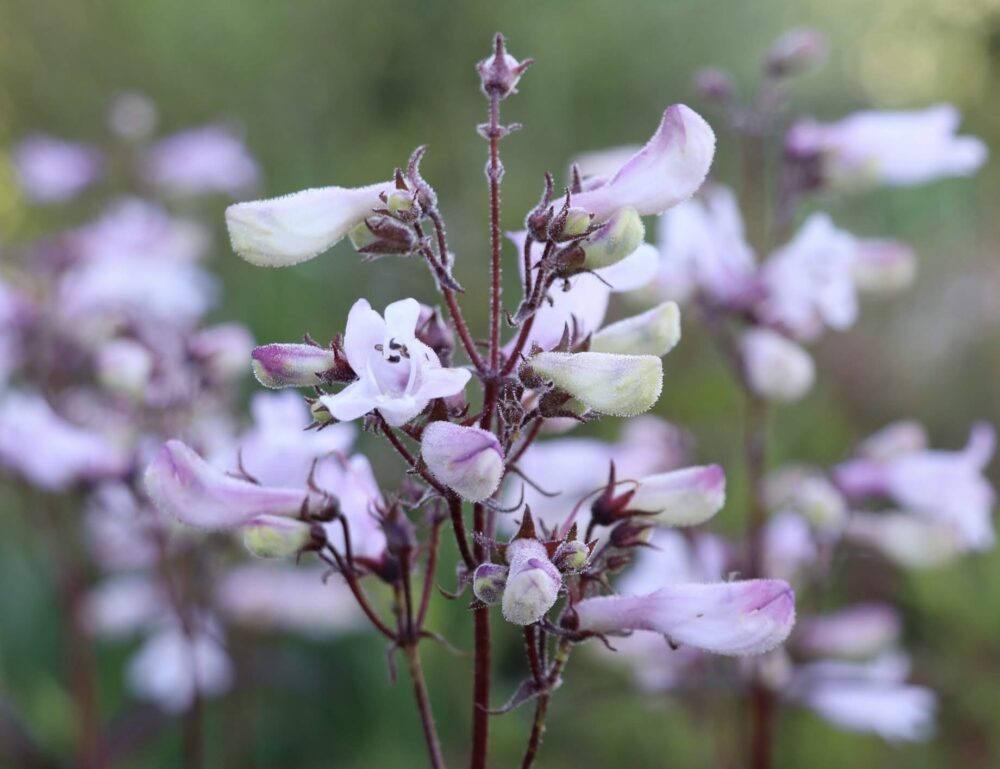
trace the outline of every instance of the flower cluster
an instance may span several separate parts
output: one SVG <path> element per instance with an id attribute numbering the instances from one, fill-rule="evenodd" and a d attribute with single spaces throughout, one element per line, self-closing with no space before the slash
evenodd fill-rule
<path id="1" fill-rule="evenodd" d="M 115 99 L 108 117 L 109 135 L 105 146 L 75 144 L 44 136 L 26 138 L 13 152 L 20 189 L 31 202 L 70 205 L 81 193 L 101 208 L 96 218 L 40 240 L 6 248 L 0 287 L 0 468 L 24 483 L 25 504 L 44 516 L 53 535 L 44 545 L 65 589 L 66 636 L 78 659 L 88 660 L 88 639 L 142 639 L 124 672 L 131 691 L 169 713 L 194 709 L 201 698 L 221 693 L 231 686 L 235 668 L 225 645 L 230 623 L 314 625 L 313 613 L 336 608 L 341 626 L 357 618 L 343 603 L 346 591 L 312 589 L 316 574 L 272 569 L 250 607 L 237 586 L 261 577 L 254 570 L 223 571 L 205 549 L 150 502 L 141 475 L 165 437 L 181 436 L 233 472 L 243 466 L 263 475 L 298 461 L 305 478 L 314 456 L 346 451 L 353 437 L 346 428 L 321 435 L 310 447 L 299 432 L 310 420 L 306 407 L 296 399 L 262 395 L 254 401 L 255 428 L 240 437 L 235 394 L 254 344 L 249 330 L 235 323 L 209 325 L 203 320 L 218 298 L 218 284 L 204 264 L 213 244 L 205 223 L 171 211 L 177 201 L 189 212 L 219 196 L 244 195 L 258 184 L 258 168 L 236 133 L 218 124 L 153 140 L 156 110 L 147 98 L 128 93 Z M 81 760 L 94 761 L 102 754 L 105 724 L 95 694 L 82 689 L 75 707 L 85 729 Z M 340 472 L 370 472 L 357 462 Z M 305 603 L 288 600 L 288 592 L 301 592 Z M 124 196 L 116 177 L 127 170 Z"/>
<path id="2" fill-rule="evenodd" d="M 461 559 L 458 591 L 472 587 L 476 642 L 472 764 L 485 762 L 490 704 L 490 606 L 499 605 L 506 620 L 524 629 L 530 674 L 506 709 L 535 698 L 539 713 L 525 759 L 529 764 L 537 750 L 546 706 L 576 643 L 646 629 L 684 646 L 730 655 L 760 654 L 785 640 L 794 623 L 794 593 L 782 579 L 664 585 L 633 597 L 603 597 L 610 575 L 624 568 L 658 527 L 699 526 L 717 513 L 725 502 L 725 474 L 718 465 L 684 466 L 688 443 L 677 430 L 651 417 L 637 420 L 623 439 L 636 445 L 632 457 L 586 438 L 574 444 L 592 463 L 554 472 L 561 459 L 575 465 L 565 439 L 534 443 L 541 434 L 608 416 L 636 418 L 656 405 L 662 391 L 664 356 L 681 340 L 678 304 L 668 300 L 624 320 L 605 324 L 611 294 L 649 287 L 656 279 L 662 254 L 645 240 L 644 216 L 660 215 L 691 197 L 706 178 L 714 154 L 715 134 L 701 117 L 683 104 L 668 107 L 646 145 L 600 164 L 575 164 L 561 195 L 547 172 L 540 202 L 525 215 L 523 231 L 509 233 L 524 286 L 519 306 L 505 314 L 499 304 L 502 257 L 499 142 L 515 128 L 499 122 L 500 103 L 511 94 L 530 61 L 515 61 L 498 35 L 493 54 L 478 65 L 490 118 L 479 130 L 489 144 L 487 176 L 491 199 L 491 299 L 486 342 L 477 342 L 459 302 L 458 257 L 450 251 L 437 193 L 421 172 L 422 146 L 385 181 L 357 188 L 327 187 L 231 206 L 225 215 L 234 250 L 253 265 L 284 268 L 318 256 L 345 238 L 366 261 L 393 255 L 424 260 L 445 306 L 444 312 L 407 297 L 390 303 L 381 314 L 362 298 L 350 309 L 342 333 L 323 346 L 307 334 L 304 343 L 277 342 L 256 348 L 251 357 L 256 378 L 267 388 L 306 388 L 314 433 L 303 435 L 297 452 L 357 419 L 389 442 L 411 476 L 394 492 L 358 492 L 368 479 L 346 476 L 344 454 L 327 446 L 294 474 L 259 473 L 245 463 L 236 476 L 177 440 L 166 442 L 145 472 L 146 489 L 161 510 L 194 527 L 239 530 L 252 552 L 267 556 L 296 556 L 312 551 L 339 573 L 376 629 L 404 652 L 412 675 L 433 765 L 443 764 L 417 654 L 434 585 L 441 527 L 448 521 Z M 364 587 L 370 577 L 388 585 L 396 597 L 393 624 Z M 503 316 L 514 331 L 506 342 L 500 334 Z M 421 560 L 424 570 L 419 593 L 414 583 Z M 542 489 L 551 478 L 559 493 Z M 473 383 L 482 397 L 468 397 Z M 555 449 L 560 459 L 541 459 Z M 520 519 L 516 532 L 505 522 Z"/>

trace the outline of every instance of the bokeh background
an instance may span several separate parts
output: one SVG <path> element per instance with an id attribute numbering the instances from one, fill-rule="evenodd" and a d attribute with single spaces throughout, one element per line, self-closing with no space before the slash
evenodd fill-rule
<path id="1" fill-rule="evenodd" d="M 0 241 L 20 241 L 88 215 L 78 207 L 39 210 L 22 199 L 13 180 L 8 149 L 34 128 L 79 141 L 101 138 L 109 99 L 122 89 L 143 91 L 158 103 L 164 132 L 221 118 L 239 125 L 263 168 L 267 195 L 333 183 L 349 186 L 384 178 L 421 142 L 431 145 L 423 169 L 439 191 L 471 307 L 485 295 L 487 232 L 484 144 L 474 131 L 485 110 L 472 64 L 485 55 L 493 31 L 504 30 L 513 54 L 537 60 L 504 112 L 525 128 L 504 142 L 506 223 L 514 227 L 537 198 L 543 169 L 562 173 L 573 153 L 647 138 L 666 104 L 683 100 L 700 110 L 689 83 L 703 65 L 722 65 L 749 87 L 771 40 L 791 26 L 814 25 L 829 37 L 833 54 L 824 69 L 795 82 L 795 109 L 829 119 L 863 106 L 910 107 L 953 101 L 965 115 L 963 129 L 1000 148 L 1000 3 L 995 0 L 778 0 L 518 1 L 490 3 L 305 0 L 0 0 Z M 858 327 L 843 335 L 828 335 L 818 349 L 820 384 L 805 402 L 783 410 L 775 424 L 775 458 L 838 461 L 863 436 L 892 419 L 912 415 L 926 422 L 937 446 L 958 447 L 974 419 L 1000 419 L 1000 166 L 992 161 L 975 177 L 908 189 L 875 190 L 832 205 L 837 223 L 860 234 L 894 236 L 915 245 L 921 272 L 914 289 L 864 310 Z M 387 679 L 381 642 L 363 634 L 322 641 L 255 635 L 235 639 L 248 686 L 209 704 L 209 766 L 272 767 L 409 767 L 423 762 L 423 745 L 405 681 L 394 689 Z M 928 572 L 888 572 L 876 590 L 902 607 L 919 678 L 941 694 L 938 736 L 928 744 L 890 747 L 875 737 L 840 732 L 802 710 L 782 715 L 776 755 L 780 767 L 993 766 L 1000 757 L 1000 553 L 992 552 Z M 539 766 L 698 766 L 739 762 L 740 712 L 724 699 L 712 718 L 674 698 L 637 696 L 625 674 L 579 654 L 554 704 Z M 342 327 L 350 303 L 361 294 L 378 307 L 404 295 L 435 299 L 423 265 L 388 259 L 364 267 L 344 243 L 326 257 L 288 271 L 255 270 L 222 248 L 213 258 L 227 295 L 215 317 L 246 322 L 261 341 L 330 336 Z M 50 745 L 71 740 L 70 704 L 60 681 L 60 648 L 50 571 L 32 535 L 34 512 L 0 488 L 0 692 Z M 738 523 L 742 493 L 733 434 L 739 418 L 739 401 L 708 346 L 691 326 L 683 344 L 666 361 L 667 386 L 658 412 L 692 429 L 702 458 L 723 461 L 731 477 L 731 502 L 714 524 L 725 530 Z M 464 757 L 468 722 L 469 665 L 430 645 L 426 665 L 446 753 Z M 526 709 L 494 720 L 494 766 L 510 766 L 519 758 L 530 715 Z M 129 648 L 104 644 L 100 652 L 102 705 L 112 714 L 128 702 L 119 671 Z M 523 667 L 518 634 L 499 623 L 497 699 L 516 685 Z M 180 766 L 179 736 L 168 728 L 135 756 L 136 767 Z M 431 624 L 468 649 L 461 608 L 441 606 Z M 716 173 L 733 180 L 733 148 L 722 141 Z M 397 468 L 390 458 L 374 458 L 388 478 Z M 215 218 L 222 236 L 222 202 Z"/>

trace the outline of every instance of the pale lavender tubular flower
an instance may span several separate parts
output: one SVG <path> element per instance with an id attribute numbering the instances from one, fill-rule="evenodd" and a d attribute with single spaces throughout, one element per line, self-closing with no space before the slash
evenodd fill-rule
<path id="1" fill-rule="evenodd" d="M 597 352 L 604 352 L 622 354 L 666 356 L 679 342 L 681 337 L 680 310 L 675 302 L 665 302 L 643 313 L 616 322 L 602 328 L 593 335 L 590 350 Z"/>
<path id="2" fill-rule="evenodd" d="M 647 285 L 656 275 L 659 255 L 654 247 L 643 243 L 628 256 L 613 265 L 571 277 L 566 282 L 570 289 L 565 291 L 555 286 L 548 295 L 551 302 L 544 302 L 535 313 L 533 325 L 528 340 L 528 346 L 537 345 L 546 351 L 557 346 L 566 328 L 575 329 L 581 338 L 596 331 L 601 327 L 607 312 L 611 294 L 633 291 Z M 527 232 L 508 232 L 508 239 L 522 252 Z M 531 264 L 536 265 L 542 254 L 542 246 L 533 242 L 530 251 Z M 522 283 L 525 279 L 523 261 L 518 261 Z"/>
<path id="3" fill-rule="evenodd" d="M 725 503 L 725 473 L 719 464 L 686 468 L 644 477 L 639 479 L 633 495 L 628 504 L 628 509 L 653 514 L 642 519 L 651 523 L 672 526 L 691 526 L 705 522 L 721 510 Z"/>
<path id="4" fill-rule="evenodd" d="M 81 264 L 67 271 L 59 282 L 57 293 L 61 318 L 70 323 L 91 319 L 96 322 L 102 319 L 139 316 L 183 326 L 192 324 L 206 313 L 217 295 L 217 282 L 197 265 L 183 262 L 109 258 Z"/>
<path id="5" fill-rule="evenodd" d="M 607 634 L 638 630 L 648 630 L 664 635 L 673 643 L 691 646 L 715 653 L 730 655 L 760 654 L 774 648 L 788 637 L 795 620 L 794 592 L 786 581 L 761 580 L 698 584 L 694 583 L 670 585 L 644 596 L 608 596 L 584 599 L 575 605 L 579 630 Z"/>
<path id="6" fill-rule="evenodd" d="M 323 374 L 337 367 L 338 359 L 334 350 L 309 344 L 271 343 L 255 348 L 251 354 L 254 377 L 264 386 L 275 389 L 289 387 L 307 387 L 323 384 Z"/>
<path id="7" fill-rule="evenodd" d="M 886 650 L 898 642 L 902 628 L 902 622 L 897 610 L 885 603 L 864 603 L 847 607 L 825 615 L 805 617 L 799 620 L 793 639 L 796 649 L 811 656 L 822 657 L 863 658 L 872 657 Z"/>
<path id="8" fill-rule="evenodd" d="M 527 477 L 541 481 L 550 478 L 557 480 L 548 491 L 560 493 L 556 497 L 547 496 L 528 484 L 524 486 L 525 501 L 530 507 L 535 518 L 551 526 L 562 524 L 569 510 L 585 495 L 594 493 L 607 480 L 610 463 L 614 462 L 619 478 L 637 478 L 677 468 L 688 461 L 688 452 L 683 435 L 679 429 L 654 416 L 647 415 L 626 421 L 620 441 L 612 443 L 592 438 L 569 437 L 533 443 L 517 464 Z M 574 520 L 584 529 L 589 520 L 589 505 L 585 505 Z M 511 504 L 520 496 L 511 487 L 504 500 L 504 504 Z"/>
<path id="9" fill-rule="evenodd" d="M 502 599 L 502 609 L 504 617 L 513 624 L 528 625 L 540 620 L 556 602 L 562 582 L 561 574 L 548 557 L 545 546 L 536 539 L 514 539 L 508 546 L 507 553 L 509 569 Z"/>
<path id="10" fill-rule="evenodd" d="M 601 414 L 623 417 L 632 417 L 648 411 L 658 400 L 662 390 L 663 372 L 661 358 L 651 355 L 623 355 L 595 352 L 568 353 L 564 352 L 540 352 L 530 358 L 528 364 L 532 372 L 570 395 L 588 409 Z"/>
<path id="11" fill-rule="evenodd" d="M 83 608 L 83 620 L 89 634 L 100 637 L 120 639 L 136 634 L 160 621 L 169 607 L 168 599 L 161 587 L 144 574 L 131 573 L 115 576 L 102 582 L 88 593 Z"/>
<path id="12" fill-rule="evenodd" d="M 235 380 L 245 374 L 247 358 L 251 355 L 254 345 L 254 339 L 249 329 L 239 323 L 223 323 L 213 326 L 203 328 L 191 335 L 188 344 L 188 348 L 191 354 L 200 361 L 217 381 L 224 382 Z"/>
<path id="13" fill-rule="evenodd" d="M 350 525 L 352 548 L 355 555 L 376 559 L 382 556 L 386 548 L 385 533 L 374 512 L 385 505 L 369 461 L 364 455 L 358 454 L 346 460 L 334 457 L 317 465 L 315 481 L 319 487 L 336 498 L 341 512 Z M 345 546 L 342 528 L 337 521 L 325 525 L 328 541 L 343 552 Z"/>
<path id="14" fill-rule="evenodd" d="M 76 483 L 113 478 L 124 474 L 129 470 L 130 460 L 127 453 L 119 443 L 103 433 L 73 424 L 56 414 L 41 396 L 17 391 L 9 391 L 0 401 L 0 463 L 20 474 L 34 485 L 49 491 L 62 491 Z"/>
<path id="15" fill-rule="evenodd" d="M 68 241 L 72 253 L 81 261 L 93 261 L 103 259 L 130 259 L 144 263 L 164 260 L 182 262 L 196 261 L 206 255 L 210 242 L 209 234 L 203 225 L 193 221 L 173 216 L 160 206 L 140 198 L 125 198 L 114 203 L 95 221 L 70 231 Z"/>
<path id="16" fill-rule="evenodd" d="M 891 561 L 907 569 L 930 568 L 946 564 L 969 548 L 962 542 L 956 528 L 949 522 L 925 519 L 908 512 L 887 512 L 875 513 L 853 512 L 848 521 L 845 536 L 853 542 L 873 548 Z"/>
<path id="17" fill-rule="evenodd" d="M 765 327 L 753 327 L 742 334 L 739 345 L 747 384 L 754 393 L 763 398 L 779 402 L 794 402 L 805 396 L 812 387 L 815 377 L 815 366 L 809 353 L 797 343 L 777 332 Z"/>
<path id="18" fill-rule="evenodd" d="M 955 135 L 960 119 L 958 111 L 951 105 L 941 104 L 923 110 L 907 111 L 864 111 L 855 113 L 835 123 L 820 123 L 812 120 L 802 121 L 792 127 L 786 139 L 786 150 L 795 158 L 819 158 L 824 176 L 833 186 L 852 187 L 875 183 L 904 186 L 920 184 L 944 177 L 971 175 L 983 165 L 989 153 L 986 146 L 979 138 Z"/>
<path id="19" fill-rule="evenodd" d="M 657 279 L 657 288 L 664 297 L 684 301 L 698 291 L 716 305 L 744 307 L 756 293 L 756 258 L 745 237 L 743 221 L 735 195 L 729 188 L 712 184 L 706 186 L 697 196 L 669 210 L 660 218 L 658 243 L 661 255 L 660 269 Z"/>
<path id="20" fill-rule="evenodd" d="M 128 664 L 127 676 L 130 687 L 139 696 L 154 702 L 165 711 L 178 714 L 188 708 L 197 693 L 207 696 L 215 696 L 227 690 L 232 684 L 233 673 L 231 662 L 221 642 L 217 639 L 220 632 L 215 623 L 208 623 L 210 627 L 197 629 L 190 638 L 179 626 L 169 625 L 148 639 Z"/>
<path id="21" fill-rule="evenodd" d="M 15 147 L 13 157 L 18 183 L 25 195 L 35 202 L 45 204 L 65 202 L 73 198 L 101 178 L 104 172 L 105 161 L 102 153 L 96 148 L 89 145 L 64 141 L 50 136 L 38 134 L 27 138 Z"/>
<path id="22" fill-rule="evenodd" d="M 792 580 L 808 566 L 814 562 L 818 554 L 817 544 L 808 522 L 798 513 L 786 510 L 771 516 L 762 531 L 763 549 L 765 556 L 765 573 L 771 576 L 788 580 Z"/>
<path id="23" fill-rule="evenodd" d="M 233 197 L 252 190 L 259 182 L 259 169 L 242 140 L 226 127 L 218 124 L 184 131 L 159 141 L 146 151 L 142 172 L 147 182 L 172 194 L 188 195 L 219 192 Z"/>
<path id="24" fill-rule="evenodd" d="M 715 136 L 708 124 L 696 113 L 684 105 L 672 105 L 664 113 L 658 129 L 646 145 L 628 160 L 602 183 L 574 196 L 573 204 L 590 211 L 598 222 L 605 221 L 621 208 L 633 207 L 642 215 L 658 214 L 691 196 L 704 182 L 714 155 Z"/>
<path id="25" fill-rule="evenodd" d="M 762 320 L 778 327 L 802 341 L 810 341 L 818 337 L 825 327 L 843 331 L 853 325 L 857 317 L 858 305 L 853 268 L 858 247 L 856 239 L 844 230 L 837 229 L 827 215 L 818 213 L 809 217 L 792 240 L 772 255 L 761 269 L 765 298 L 758 304 L 757 311 Z"/>
<path id="26" fill-rule="evenodd" d="M 786 695 L 791 700 L 803 705 L 837 726 L 851 731 L 875 733 L 889 742 L 926 740 L 932 735 L 937 702 L 935 694 L 928 688 L 905 683 L 909 670 L 909 660 L 903 653 L 887 653 L 870 662 L 823 661 L 802 666 L 796 670 Z"/>
<path id="27" fill-rule="evenodd" d="M 504 452 L 496 436 L 491 432 L 475 427 L 469 427 L 442 421 L 435 421 L 426 426 L 421 437 L 421 455 L 432 475 L 468 501 L 479 502 L 491 496 L 498 488 L 504 472 Z"/>
<path id="28" fill-rule="evenodd" d="M 468 370 L 443 368 L 435 353 L 425 344 L 416 338 L 416 329 L 420 313 L 420 304 L 414 299 L 399 300 L 387 306 L 384 318 L 372 309 L 367 300 L 356 301 L 349 314 L 344 339 L 344 349 L 348 362 L 359 378 L 336 394 L 321 396 L 319 400 L 337 420 L 351 421 L 376 409 L 392 426 L 400 426 L 417 416 L 432 399 L 448 397 L 462 392 L 471 375 Z"/>
<path id="29" fill-rule="evenodd" d="M 847 502 L 840 491 L 827 476 L 813 467 L 792 465 L 771 473 L 766 479 L 764 489 L 767 508 L 772 511 L 793 511 L 803 515 L 816 530 L 827 532 L 840 532 L 848 516 Z"/>
<path id="30" fill-rule="evenodd" d="M 278 486 L 264 486 L 231 476 L 205 462 L 197 453 L 180 441 L 172 440 L 164 444 L 146 470 L 144 480 L 146 491 L 160 510 L 191 526 L 206 529 L 230 529 L 243 526 L 259 515 L 297 516 L 310 498 L 308 490 Z"/>
<path id="31" fill-rule="evenodd" d="M 972 429 L 967 446 L 961 451 L 919 450 L 901 453 L 881 461 L 862 458 L 850 460 L 834 468 L 835 479 L 848 496 L 855 499 L 876 495 L 886 495 L 903 508 L 932 520 L 944 522 L 954 526 L 963 545 L 972 550 L 989 550 L 995 543 L 992 515 L 996 494 L 983 472 L 993 456 L 995 445 L 995 429 L 987 423 L 978 423 Z"/>
<path id="32" fill-rule="evenodd" d="M 209 309 L 217 294 L 216 281 L 195 262 L 204 254 L 208 242 L 204 227 L 170 216 L 161 208 L 132 198 L 118 203 L 96 221 L 71 233 L 67 241 L 76 261 L 60 278 L 56 293 L 60 317 L 75 324 L 86 317 L 98 321 L 136 316 L 146 319 L 151 317 L 178 326 L 191 325 Z"/>
<path id="33" fill-rule="evenodd" d="M 358 188 L 327 187 L 307 190 L 272 199 L 234 204 L 226 210 L 226 220 L 233 248 L 242 258 L 254 265 L 269 267 L 291 266 L 315 257 L 331 248 L 382 204 L 379 197 L 382 193 L 391 194 L 396 187 L 391 181 Z"/>
<path id="34" fill-rule="evenodd" d="M 278 630 L 302 633 L 311 636 L 322 636 L 362 629 L 366 620 L 345 583 L 337 580 L 323 581 L 323 569 L 307 568 L 295 568 L 262 561 L 238 566 L 222 575 L 214 588 L 214 600 L 220 611 L 227 619 L 248 627 L 263 630 Z"/>
<path id="35" fill-rule="evenodd" d="M 319 431 L 305 431 L 310 422 L 308 410 L 300 397 L 291 392 L 272 393 L 262 392 L 253 395 L 250 406 L 254 426 L 239 437 L 237 442 L 211 457 L 211 463 L 231 472 L 237 472 L 240 465 L 255 479 L 265 485 L 304 488 L 315 463 L 332 455 L 344 455 L 350 448 L 356 432 L 351 425 L 331 425 Z"/>

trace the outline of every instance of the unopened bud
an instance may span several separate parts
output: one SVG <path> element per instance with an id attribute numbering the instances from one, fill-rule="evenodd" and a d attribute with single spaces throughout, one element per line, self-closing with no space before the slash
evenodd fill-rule
<path id="1" fill-rule="evenodd" d="M 514 624 L 527 625 L 539 621 L 556 602 L 561 584 L 561 574 L 549 559 L 544 545 L 536 539 L 516 539 L 507 546 L 507 557 L 510 567 L 502 601 L 502 608 L 505 619 Z"/>
<path id="2" fill-rule="evenodd" d="M 640 216 L 635 208 L 625 207 L 616 212 L 607 222 L 581 243 L 585 256 L 583 267 L 589 270 L 597 270 L 617 263 L 634 252 L 643 241 L 645 230 Z"/>
<path id="3" fill-rule="evenodd" d="M 333 417 L 329 410 L 318 397 L 309 401 L 309 409 L 312 420 L 317 424 L 323 425 L 331 421 Z"/>
<path id="4" fill-rule="evenodd" d="M 427 345 L 437 356 L 443 367 L 449 367 L 454 346 L 454 334 L 450 326 L 446 323 L 437 309 L 422 305 L 415 333 L 417 339 Z"/>
<path id="5" fill-rule="evenodd" d="M 467 500 L 477 502 L 487 499 L 498 487 L 504 471 L 504 452 L 494 433 L 475 427 L 468 427 L 443 421 L 431 422 L 424 430 L 421 442 L 421 455 L 432 475 Z"/>
<path id="6" fill-rule="evenodd" d="M 782 77 L 806 73 L 823 63 L 828 53 L 827 41 L 818 31 L 808 28 L 793 29 L 779 37 L 772 46 L 766 61 L 766 73 L 773 77 Z"/>
<path id="7" fill-rule="evenodd" d="M 681 335 L 680 310 L 675 302 L 666 302 L 644 313 L 630 317 L 604 327 L 592 336 L 590 351 L 623 354 L 664 356 L 680 341 Z"/>
<path id="8" fill-rule="evenodd" d="M 590 227 L 592 216 L 587 210 L 577 207 L 568 207 L 555 215 L 548 227 L 548 237 L 556 241 L 563 241 L 584 235 Z"/>
<path id="9" fill-rule="evenodd" d="M 749 387 L 760 397 L 778 402 L 791 402 L 801 399 L 812 386 L 815 375 L 814 364 L 808 352 L 796 343 L 776 332 L 765 328 L 754 328 L 744 333 L 740 345 L 745 373 Z"/>
<path id="10" fill-rule="evenodd" d="M 477 70 L 480 76 L 482 89 L 485 94 L 497 93 L 501 99 L 516 91 L 516 86 L 522 74 L 532 62 L 531 58 L 519 63 L 513 56 L 507 53 L 503 36 L 498 33 L 494 40 L 494 53 L 477 64 Z"/>
<path id="11" fill-rule="evenodd" d="M 663 371 L 661 358 L 650 355 L 620 355 L 597 352 L 565 353 L 559 352 L 541 352 L 532 357 L 522 369 L 528 369 L 521 375 L 531 379 L 533 375 L 549 381 L 594 411 L 608 415 L 626 417 L 635 416 L 648 410 L 657 402 L 662 388 Z"/>
<path id="12" fill-rule="evenodd" d="M 712 67 L 700 70 L 695 76 L 694 86 L 697 93 L 703 98 L 709 101 L 723 103 L 728 101 L 734 96 L 736 89 L 732 77 L 725 71 L 719 68 Z"/>
<path id="13" fill-rule="evenodd" d="M 623 549 L 647 545 L 651 539 L 653 528 L 649 525 L 640 522 L 635 519 L 631 519 L 622 522 L 612 529 L 610 535 L 610 540 L 613 546 Z"/>
<path id="14" fill-rule="evenodd" d="M 375 213 L 349 231 L 348 236 L 355 249 L 360 253 L 373 256 L 384 255 L 398 255 L 411 253 L 417 245 L 417 238 L 412 228 L 392 217 Z"/>
<path id="15" fill-rule="evenodd" d="M 402 220 L 408 222 L 415 221 L 421 216 L 422 211 L 415 193 L 408 190 L 397 189 L 386 195 L 385 202 L 385 206 L 388 211 Z"/>
<path id="16" fill-rule="evenodd" d="M 501 565 L 487 562 L 479 565 L 474 572 L 472 582 L 473 592 L 478 599 L 488 605 L 495 605 L 501 601 L 507 580 L 508 568 Z"/>
<path id="17" fill-rule="evenodd" d="M 288 558 L 293 557 L 316 544 L 316 536 L 322 532 L 322 527 L 315 527 L 308 523 L 290 517 L 263 515 L 251 520 L 243 529 L 243 541 L 246 548 L 252 555 L 262 558 Z"/>
<path id="18" fill-rule="evenodd" d="M 322 384 L 325 381 L 345 381 L 339 377 L 332 377 L 343 365 L 335 350 L 308 344 L 295 344 L 273 343 L 255 348 L 251 354 L 253 373 L 260 383 L 268 388 L 302 387 Z"/>
<path id="19" fill-rule="evenodd" d="M 568 540 L 561 543 L 557 548 L 553 558 L 554 565 L 563 573 L 575 573 L 584 569 L 589 561 L 591 551 L 587 544 L 578 540 Z"/>
<path id="20" fill-rule="evenodd" d="M 389 553 L 397 557 L 413 551 L 417 544 L 414 526 L 399 504 L 394 504 L 382 515 L 381 526 L 386 539 L 386 548 Z"/>

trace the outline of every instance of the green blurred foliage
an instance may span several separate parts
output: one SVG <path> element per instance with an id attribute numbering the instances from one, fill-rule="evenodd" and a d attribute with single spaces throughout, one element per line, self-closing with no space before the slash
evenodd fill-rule
<path id="1" fill-rule="evenodd" d="M 795 84 L 796 108 L 828 119 L 860 106 L 919 106 L 947 99 L 965 113 L 965 130 L 1000 146 L 1000 5 L 994 0 L 787 1 L 689 0 L 450 2 L 303 0 L 0 0 L 0 148 L 35 129 L 82 140 L 100 138 L 109 97 L 123 89 L 141 90 L 158 102 L 165 131 L 222 118 L 244 125 L 248 142 L 264 167 L 268 195 L 332 183 L 351 185 L 387 178 L 418 143 L 430 144 L 424 170 L 441 194 L 470 307 L 484 306 L 487 222 L 483 143 L 474 130 L 485 113 L 472 64 L 485 55 L 493 31 L 505 31 L 512 53 L 537 60 L 504 113 L 525 128 L 504 142 L 506 227 L 514 228 L 537 197 L 545 168 L 562 175 L 573 153 L 648 137 L 666 103 L 691 100 L 690 75 L 705 64 L 726 66 L 747 89 L 772 38 L 793 25 L 813 24 L 830 36 L 833 55 L 827 67 Z M 910 190 L 881 190 L 830 203 L 837 222 L 865 234 L 906 238 L 921 255 L 921 278 L 914 290 L 866 310 L 858 329 L 824 341 L 818 350 L 823 382 L 805 403 L 783 410 L 774 421 L 774 457 L 834 462 L 859 438 L 891 419 L 914 414 L 928 423 L 937 444 L 958 446 L 974 418 L 1000 419 L 1000 266 L 997 255 L 1000 174 L 993 163 L 977 177 Z M 273 637 L 236 637 L 233 644 L 246 686 L 209 706 L 209 766 L 415 766 L 424 760 L 419 728 L 405 685 L 390 685 L 379 640 L 358 635 L 324 643 Z M 1000 555 L 990 554 L 922 574 L 885 573 L 878 585 L 853 586 L 886 595 L 903 607 L 918 677 L 941 692 L 939 737 L 929 745 L 891 747 L 872 737 L 841 733 L 802 711 L 783 715 L 776 756 L 780 767 L 993 766 L 1000 756 Z M 734 698 L 646 698 L 633 693 L 624 672 L 598 663 L 581 650 L 553 707 L 540 767 L 739 765 L 743 717 Z M 71 738 L 50 579 L 31 503 L 20 497 L 4 500 L 0 547 L 0 688 L 48 745 L 65 746 Z M 217 316 L 247 322 L 261 340 L 295 339 L 305 330 L 322 339 L 341 329 L 349 304 L 361 294 L 378 306 L 405 294 L 434 299 L 422 266 L 388 258 L 363 268 L 345 246 L 326 257 L 286 272 L 254 269 L 222 249 L 214 259 L 228 292 Z M 740 522 L 739 400 L 698 330 L 690 323 L 685 341 L 666 361 L 667 383 L 660 413 L 692 428 L 702 457 L 725 462 L 731 478 L 731 502 L 715 526 L 734 531 Z M 456 765 L 463 761 L 469 718 L 467 661 L 430 644 L 426 669 L 446 751 Z M 5 155 L 0 168 L 0 237 L 14 242 L 73 220 L 80 212 L 33 210 L 17 196 Z M 496 702 L 524 675 L 519 634 L 498 621 Z M 494 766 L 509 766 L 519 759 L 530 716 L 526 709 L 495 720 Z M 109 646 L 101 649 L 102 695 L 109 714 L 129 705 L 119 674 L 128 649 Z M 469 648 L 469 623 L 461 605 L 438 605 L 430 623 L 461 648 Z M 179 766 L 179 732 L 169 728 L 134 760 L 145 768 Z M 736 167 L 733 146 L 721 137 L 717 174 L 730 182 Z M 380 472 L 398 472 L 391 459 L 382 459 Z"/>

